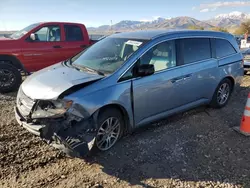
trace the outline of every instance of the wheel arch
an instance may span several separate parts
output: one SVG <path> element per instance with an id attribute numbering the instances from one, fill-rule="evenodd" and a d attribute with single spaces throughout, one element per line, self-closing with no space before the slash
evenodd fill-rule
<path id="1" fill-rule="evenodd" d="M 227 79 L 231 81 L 232 85 L 232 90 L 231 88 L 232 92 L 234 90 L 235 82 L 234 78 L 231 76 L 227 76 L 223 78 L 220 82 L 225 79 Z"/>
<path id="2" fill-rule="evenodd" d="M 217 88 L 223 80 L 227 79 L 232 83 L 232 87 L 231 92 L 233 92 L 235 84 L 235 81 L 233 77 L 229 75 L 228 75 L 224 77 L 218 82 L 218 83 L 214 89 L 213 92 L 213 94 L 210 100 L 212 101 L 214 93 L 215 93 Z"/>
<path id="3" fill-rule="evenodd" d="M 19 70 L 23 71 L 27 72 L 26 71 L 23 65 L 20 60 L 16 57 L 12 55 L 8 55 L 2 54 L 0 56 L 0 64 L 1 62 L 5 63 L 7 62 L 9 63 L 15 67 Z"/>
<path id="4" fill-rule="evenodd" d="M 105 110 L 109 108 L 111 108 L 119 110 L 119 112 L 123 115 L 124 119 L 124 125 L 125 123 L 124 132 L 123 134 L 125 134 L 131 131 L 132 129 L 131 123 L 130 122 L 130 118 L 128 113 L 126 109 L 122 105 L 115 103 L 111 103 L 113 104 L 108 104 L 103 106 L 95 112 L 97 112 L 97 117 Z"/>

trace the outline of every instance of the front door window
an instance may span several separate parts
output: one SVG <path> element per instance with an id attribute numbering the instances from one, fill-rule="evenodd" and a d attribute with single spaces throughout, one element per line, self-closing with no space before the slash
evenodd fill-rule
<path id="1" fill-rule="evenodd" d="M 59 26 L 46 26 L 41 28 L 33 34 L 35 34 L 35 41 L 46 42 L 50 42 L 61 41 L 61 31 Z"/>
<path id="2" fill-rule="evenodd" d="M 175 45 L 175 41 L 166 41 L 155 46 L 148 51 L 141 57 L 140 62 L 142 64 L 153 64 L 156 72 L 171 68 L 176 66 L 176 58 Z"/>

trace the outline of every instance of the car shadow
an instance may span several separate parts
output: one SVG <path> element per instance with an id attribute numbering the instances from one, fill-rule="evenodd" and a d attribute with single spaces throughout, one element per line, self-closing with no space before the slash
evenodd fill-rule
<path id="1" fill-rule="evenodd" d="M 15 92 L 1 93 L 0 94 L 0 100 L 6 100 L 8 98 L 15 98 L 17 96 L 17 92 L 15 90 Z"/>
<path id="2" fill-rule="evenodd" d="M 164 120 L 155 123 L 150 126 L 142 128 L 120 140 L 110 151 L 99 153 L 95 156 L 86 160 L 91 163 L 96 163 L 102 166 L 104 172 L 119 179 L 127 182 L 131 185 L 140 185 L 144 187 L 156 187 L 160 184 L 165 185 L 173 180 L 178 181 L 203 182 L 209 182 L 212 186 L 219 182 L 250 187 L 250 182 L 248 177 L 250 177 L 250 142 L 249 138 L 243 136 L 235 132 L 231 127 L 239 126 L 249 88 L 245 87 L 236 95 L 232 98 L 227 107 L 220 109 L 213 109 L 205 107 L 200 107 L 184 113 L 176 115 Z M 155 184 L 151 182 L 159 182 Z"/>

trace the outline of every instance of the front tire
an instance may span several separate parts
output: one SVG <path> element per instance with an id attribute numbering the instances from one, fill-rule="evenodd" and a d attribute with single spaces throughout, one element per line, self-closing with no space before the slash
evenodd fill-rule
<path id="1" fill-rule="evenodd" d="M 21 83 L 22 79 L 20 71 L 18 71 L 18 69 L 10 64 L 4 63 L 0 63 L 0 93 L 5 93 L 17 90 Z"/>
<path id="2" fill-rule="evenodd" d="M 223 79 L 219 84 L 216 89 L 211 102 L 210 105 L 211 107 L 216 108 L 221 108 L 225 106 L 228 102 L 232 92 L 232 87 L 233 87 L 232 83 L 229 79 L 225 78 L 227 79 Z"/>
<path id="3" fill-rule="evenodd" d="M 122 115 L 118 109 L 110 108 L 101 112 L 98 118 L 98 129 L 94 147 L 96 148 L 93 150 L 106 151 L 108 150 L 116 144 L 118 140 L 122 137 L 124 128 L 124 120 Z"/>

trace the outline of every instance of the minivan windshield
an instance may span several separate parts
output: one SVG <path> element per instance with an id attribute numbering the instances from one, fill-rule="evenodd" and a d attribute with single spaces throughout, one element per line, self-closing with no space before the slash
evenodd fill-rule
<path id="1" fill-rule="evenodd" d="M 103 39 L 84 51 L 72 58 L 71 61 L 72 65 L 79 68 L 91 69 L 100 73 L 105 74 L 110 74 L 116 71 L 127 59 L 147 42 L 147 40 L 136 39 L 122 38 L 108 37 L 104 39 Z"/>
<path id="2" fill-rule="evenodd" d="M 13 39 L 18 39 L 22 37 L 27 33 L 39 25 L 41 24 L 39 23 L 35 23 L 37 24 L 33 24 L 28 26 L 21 30 L 14 33 L 9 37 Z"/>

